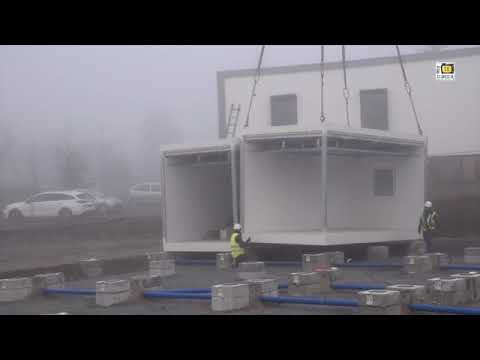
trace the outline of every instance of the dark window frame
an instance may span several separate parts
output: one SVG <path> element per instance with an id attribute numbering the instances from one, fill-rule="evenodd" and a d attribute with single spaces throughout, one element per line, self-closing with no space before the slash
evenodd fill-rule
<path id="1" fill-rule="evenodd" d="M 270 125 L 274 127 L 281 126 L 298 125 L 298 98 L 296 94 L 289 93 L 291 94 L 284 94 L 274 95 L 270 96 Z M 275 105 L 281 103 L 281 101 L 287 101 L 291 99 L 294 100 L 295 105 L 294 114 L 294 118 L 288 120 L 290 121 L 282 121 L 285 119 L 278 119 L 274 118 L 276 115 L 276 110 L 274 110 Z"/>
<path id="2" fill-rule="evenodd" d="M 360 90 L 360 107 L 361 127 L 364 128 L 381 130 L 388 131 L 390 127 L 389 120 L 389 113 L 388 88 L 377 88 L 375 89 L 364 89 Z M 383 122 L 380 123 L 385 126 L 375 126 L 377 127 L 372 126 L 373 121 L 370 117 L 366 118 L 366 113 L 368 112 L 367 107 L 367 103 L 365 103 L 365 95 L 373 95 L 378 94 L 384 95 L 385 99 L 385 105 L 384 112 L 385 112 L 384 116 L 385 118 Z"/>
<path id="3" fill-rule="evenodd" d="M 373 195 L 376 197 L 394 197 L 396 192 L 396 172 L 394 168 L 380 167 L 376 168 L 374 168 L 373 173 Z M 391 187 L 391 192 L 383 191 L 384 189 L 380 187 L 378 176 L 379 171 L 380 172 L 387 172 L 387 171 L 391 173 L 391 180 L 392 178 Z"/>

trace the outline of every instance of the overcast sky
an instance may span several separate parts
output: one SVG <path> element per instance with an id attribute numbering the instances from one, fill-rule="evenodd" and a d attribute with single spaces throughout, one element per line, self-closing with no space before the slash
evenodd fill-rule
<path id="1" fill-rule="evenodd" d="M 0 46 L 0 122 L 6 123 L 17 135 L 25 138 L 33 137 L 40 141 L 47 141 L 66 132 L 79 139 L 101 139 L 134 147 L 140 135 L 138 130 L 145 118 L 154 114 L 167 114 L 181 131 L 183 142 L 211 140 L 217 138 L 217 104 L 216 71 L 223 70 L 256 67 L 260 46 Z M 264 67 L 319 62 L 321 46 L 269 46 L 265 51 Z M 394 45 L 378 46 L 351 46 L 346 49 L 349 59 L 395 55 Z M 328 46 L 326 52 L 327 61 L 338 61 L 340 57 L 340 46 Z M 424 50 L 423 46 L 401 46 L 405 54 Z"/>

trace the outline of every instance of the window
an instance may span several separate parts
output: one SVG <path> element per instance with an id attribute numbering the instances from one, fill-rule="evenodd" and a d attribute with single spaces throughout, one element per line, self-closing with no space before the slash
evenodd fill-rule
<path id="1" fill-rule="evenodd" d="M 152 184 L 151 187 L 151 192 L 161 192 L 161 186 L 158 184 Z"/>
<path id="2" fill-rule="evenodd" d="M 374 196 L 394 196 L 394 174 L 393 170 L 389 169 L 374 169 Z"/>
<path id="3" fill-rule="evenodd" d="M 56 194 L 48 193 L 44 193 L 46 194 L 40 194 L 32 198 L 30 202 L 38 202 L 55 201 L 56 199 Z"/>
<path id="4" fill-rule="evenodd" d="M 149 185 L 147 184 L 140 184 L 142 185 L 138 185 L 133 188 L 134 191 L 139 191 L 148 192 L 149 190 Z"/>
<path id="5" fill-rule="evenodd" d="M 56 201 L 69 200 L 73 200 L 74 198 L 74 197 L 67 194 L 62 194 L 58 193 L 60 194 L 52 194 L 51 201 Z"/>
<path id="6" fill-rule="evenodd" d="M 272 126 L 276 126 L 291 125 L 297 124 L 297 96 L 293 94 L 287 95 L 281 95 L 271 96 L 271 122 Z"/>
<path id="7" fill-rule="evenodd" d="M 75 196 L 79 199 L 84 200 L 95 200 L 95 198 L 91 195 L 87 193 L 80 193 L 82 194 L 78 194 Z"/>
<path id="8" fill-rule="evenodd" d="M 383 130 L 388 130 L 388 112 L 387 93 L 387 89 L 376 89 L 372 90 L 360 90 L 361 116 L 361 124 L 362 128 L 367 128 Z"/>

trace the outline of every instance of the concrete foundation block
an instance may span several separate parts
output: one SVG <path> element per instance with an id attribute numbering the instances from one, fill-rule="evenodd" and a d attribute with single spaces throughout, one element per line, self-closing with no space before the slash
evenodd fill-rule
<path id="1" fill-rule="evenodd" d="M 419 256 L 421 255 L 425 255 L 427 250 L 426 245 L 426 243 L 422 240 L 414 240 L 416 241 L 411 241 L 408 245 L 408 255 L 415 255 Z"/>
<path id="2" fill-rule="evenodd" d="M 330 259 L 330 263 L 331 265 L 336 264 L 344 264 L 345 260 L 345 257 L 344 252 L 339 251 L 335 251 L 333 252 L 326 252 Z"/>
<path id="3" fill-rule="evenodd" d="M 148 252 L 146 253 L 147 261 L 169 260 L 173 259 L 172 258 L 170 254 L 166 252 Z"/>
<path id="4" fill-rule="evenodd" d="M 142 275 L 134 276 L 130 278 L 130 289 L 132 298 L 139 298 L 143 297 L 143 292 L 147 290 L 155 290 L 163 288 L 163 277 L 158 275 L 157 276 L 153 276 L 149 274 L 145 274 L 147 275 Z"/>
<path id="5" fill-rule="evenodd" d="M 232 269 L 233 265 L 233 258 L 231 254 L 232 253 L 218 253 L 216 256 L 216 268 L 219 270 L 227 270 Z"/>
<path id="6" fill-rule="evenodd" d="M 449 305 L 453 306 L 466 303 L 468 299 L 466 280 L 462 278 L 433 278 L 427 280 L 427 289 L 429 294 L 430 302 L 433 304 L 445 305 Z"/>
<path id="7" fill-rule="evenodd" d="M 465 255 L 464 258 L 464 262 L 467 264 L 480 264 L 480 256 L 474 255 Z"/>
<path id="8" fill-rule="evenodd" d="M 222 284 L 220 285 L 216 285 L 212 287 L 211 292 L 212 296 L 211 301 L 211 307 L 213 311 L 218 311 L 222 312 L 242 309 L 248 307 L 250 304 L 250 284 Z"/>
<path id="9" fill-rule="evenodd" d="M 301 272 L 293 273 L 289 274 L 288 279 L 288 283 L 299 286 L 300 285 L 309 285 L 318 284 L 323 285 L 330 290 L 330 273 L 326 271 L 318 271 L 312 272 Z"/>
<path id="10" fill-rule="evenodd" d="M 451 278 L 461 278 L 465 279 L 466 283 L 466 287 L 467 297 L 466 301 L 470 303 L 471 302 L 476 302 L 480 301 L 480 273 L 476 272 L 469 272 L 465 273 L 462 273 L 450 275 Z"/>
<path id="11" fill-rule="evenodd" d="M 266 268 L 264 262 L 242 262 L 244 263 L 239 263 L 238 268 L 237 275 L 237 279 L 241 280 L 260 279 L 266 277 Z"/>
<path id="12" fill-rule="evenodd" d="M 408 274 L 427 273 L 432 271 L 433 267 L 432 260 L 430 256 L 423 255 L 419 256 L 415 255 L 410 255 L 403 258 L 403 271 Z"/>
<path id="13" fill-rule="evenodd" d="M 310 297 L 319 296 L 323 296 L 331 292 L 331 289 L 327 289 L 324 285 L 320 284 L 303 285 L 299 285 L 289 284 L 288 287 L 288 295 L 291 296 Z"/>
<path id="14" fill-rule="evenodd" d="M 362 306 L 383 307 L 387 307 L 401 304 L 401 295 L 399 291 L 393 290 L 368 290 L 364 291 L 358 292 L 358 296 L 359 304 Z"/>
<path id="15" fill-rule="evenodd" d="M 9 302 L 20 301 L 25 299 L 31 296 L 33 292 L 33 282 L 31 278 L 13 278 L 9 279 L 0 279 L 0 302 Z"/>
<path id="16" fill-rule="evenodd" d="M 60 273 L 55 273 L 39 274 L 35 275 L 32 279 L 33 287 L 33 293 L 36 295 L 41 295 L 43 290 L 47 288 L 64 288 L 65 282 L 65 277 L 63 273 L 59 272 Z"/>
<path id="17" fill-rule="evenodd" d="M 330 253 L 319 253 L 317 254 L 304 254 L 302 257 L 302 272 L 311 272 L 317 269 L 326 268 L 331 268 L 331 259 L 335 256 Z"/>
<path id="18" fill-rule="evenodd" d="M 398 305 L 394 305 L 385 307 L 364 306 L 360 306 L 359 309 L 358 314 L 361 315 L 405 315 L 403 308 L 405 307 L 400 304 L 396 304 Z"/>
<path id="19" fill-rule="evenodd" d="M 175 274 L 175 260 L 171 259 L 166 259 L 168 260 L 153 260 L 149 262 L 149 276 L 154 277 L 158 276 L 165 277 L 171 276 Z"/>
<path id="20" fill-rule="evenodd" d="M 101 276 L 103 272 L 102 263 L 102 261 L 98 259 L 94 258 L 92 258 L 88 259 L 80 260 L 80 265 L 82 272 L 85 276 L 89 278 L 93 278 Z"/>
<path id="21" fill-rule="evenodd" d="M 96 283 L 96 305 L 104 307 L 108 307 L 117 304 L 127 302 L 131 298 L 131 294 L 130 281 L 126 280 L 112 280 L 108 281 L 100 281 Z"/>
<path id="22" fill-rule="evenodd" d="M 389 247 L 387 246 L 369 246 L 367 249 L 367 260 L 370 261 L 384 261 L 389 259 Z"/>
<path id="23" fill-rule="evenodd" d="M 278 280 L 274 279 L 253 279 L 245 281 L 250 287 L 249 291 L 250 293 L 250 304 L 256 304 L 260 303 L 259 297 L 264 296 L 278 296 L 279 292 L 278 287 L 279 287 Z"/>
<path id="24" fill-rule="evenodd" d="M 433 270 L 437 270 L 441 268 L 443 266 L 445 266 L 449 264 L 450 260 L 447 254 L 443 253 L 426 253 L 425 255 L 430 257 L 432 264 L 432 266 Z"/>
<path id="25" fill-rule="evenodd" d="M 331 283 L 342 279 L 343 278 L 343 274 L 342 270 L 336 267 L 330 267 L 332 268 L 322 269 L 318 269 L 313 272 L 324 272 L 328 274 Z"/>
<path id="26" fill-rule="evenodd" d="M 476 256 L 480 257 L 480 247 L 468 247 L 464 249 L 464 255 L 469 256 Z"/>
<path id="27" fill-rule="evenodd" d="M 393 285 L 387 286 L 388 290 L 400 291 L 400 300 L 402 308 L 402 314 L 406 315 L 411 313 L 409 306 L 411 304 L 426 303 L 428 298 L 426 286 L 420 285 L 415 285 L 397 284 L 399 285 Z"/>

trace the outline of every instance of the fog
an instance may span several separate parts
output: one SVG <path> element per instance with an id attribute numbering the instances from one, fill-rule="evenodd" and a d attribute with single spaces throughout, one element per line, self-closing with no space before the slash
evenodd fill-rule
<path id="1" fill-rule="evenodd" d="M 158 148 L 163 144 L 174 143 L 202 142 L 217 139 L 218 130 L 216 71 L 256 67 L 260 46 L 0 46 L 0 202 L 10 200 L 14 193 L 13 188 L 22 188 L 22 194 L 48 188 L 81 186 L 95 183 L 105 192 L 122 197 L 130 185 L 140 181 L 158 180 L 159 172 Z M 264 59 L 264 67 L 320 62 L 320 46 L 267 46 Z M 347 48 L 348 59 L 354 59 L 395 55 L 394 46 L 351 46 Z M 339 61 L 341 55 L 339 46 L 326 46 L 326 61 Z M 401 46 L 404 54 L 426 51 L 427 46 Z"/>

